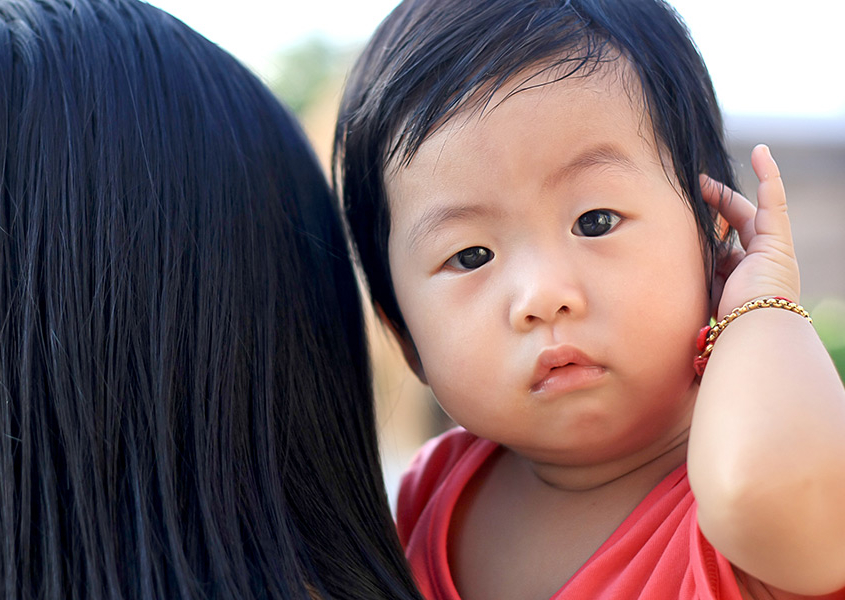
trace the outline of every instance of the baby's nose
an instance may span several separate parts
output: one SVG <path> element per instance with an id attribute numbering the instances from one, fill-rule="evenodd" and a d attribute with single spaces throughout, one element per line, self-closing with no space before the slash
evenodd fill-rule
<path id="1" fill-rule="evenodd" d="M 580 314 L 586 306 L 584 291 L 573 270 L 557 261 L 538 259 L 530 267 L 523 269 L 514 282 L 513 300 L 510 309 L 511 326 L 518 331 L 525 331 L 542 324 L 550 324 L 559 319 Z"/>

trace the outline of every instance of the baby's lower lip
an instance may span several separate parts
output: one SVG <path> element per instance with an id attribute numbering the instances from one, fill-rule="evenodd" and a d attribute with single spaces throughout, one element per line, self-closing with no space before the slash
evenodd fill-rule
<path id="1" fill-rule="evenodd" d="M 552 369 L 549 374 L 531 388 L 533 393 L 554 394 L 562 394 L 574 391 L 592 385 L 602 378 L 606 371 L 603 367 L 595 365 L 587 365 L 570 364 Z"/>

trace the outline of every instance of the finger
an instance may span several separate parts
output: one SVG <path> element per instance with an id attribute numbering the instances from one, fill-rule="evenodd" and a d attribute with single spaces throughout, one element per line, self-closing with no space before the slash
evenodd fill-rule
<path id="1" fill-rule="evenodd" d="M 774 160 L 768 147 L 762 144 L 755 147 L 751 156 L 752 166 L 760 182 L 757 191 L 758 213 L 755 220 L 755 228 L 759 233 L 777 236 L 785 240 L 791 240 L 791 230 L 787 214 L 786 194 L 778 166 Z"/>
<path id="2" fill-rule="evenodd" d="M 751 159 L 752 166 L 760 182 L 760 186 L 766 186 L 767 194 L 768 198 L 773 202 L 779 201 L 785 205 L 785 193 L 781 176 L 777 165 L 772 156 L 770 149 L 764 144 L 759 144 L 752 150 Z"/>
<path id="3" fill-rule="evenodd" d="M 703 199 L 710 205 L 717 209 L 719 213 L 738 233 L 741 245 L 745 249 L 756 233 L 755 225 L 756 207 L 744 197 L 730 188 L 702 173 L 700 180 Z"/>

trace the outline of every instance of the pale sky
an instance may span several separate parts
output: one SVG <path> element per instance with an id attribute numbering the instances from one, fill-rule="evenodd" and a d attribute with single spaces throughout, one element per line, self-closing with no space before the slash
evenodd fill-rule
<path id="1" fill-rule="evenodd" d="M 845 3 L 841 0 L 805 0 L 799 4 L 793 0 L 674 0 L 673 4 L 686 20 L 711 72 L 719 99 L 726 113 L 733 115 L 804 117 L 845 120 Z M 315 34 L 343 43 L 364 41 L 384 16 L 396 5 L 397 0 L 154 0 L 150 3 L 163 8 L 226 49 L 261 74 L 268 73 L 274 54 L 283 48 Z"/>

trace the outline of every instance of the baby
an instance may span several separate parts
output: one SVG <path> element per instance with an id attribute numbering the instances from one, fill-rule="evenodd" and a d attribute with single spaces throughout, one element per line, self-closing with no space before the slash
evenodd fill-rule
<path id="1" fill-rule="evenodd" d="M 607 598 L 748 598 L 845 597 L 845 390 L 799 301 L 799 284 L 782 181 L 767 147 L 756 147 L 751 162 L 760 181 L 757 207 L 737 193 L 716 101 L 705 66 L 675 12 L 660 0 L 406 0 L 381 24 L 350 77 L 340 111 L 336 149 L 345 214 L 378 311 L 400 341 L 408 362 L 459 427 L 423 447 L 403 480 L 398 509 L 398 530 L 422 591 L 430 599 L 455 600 Z"/>

